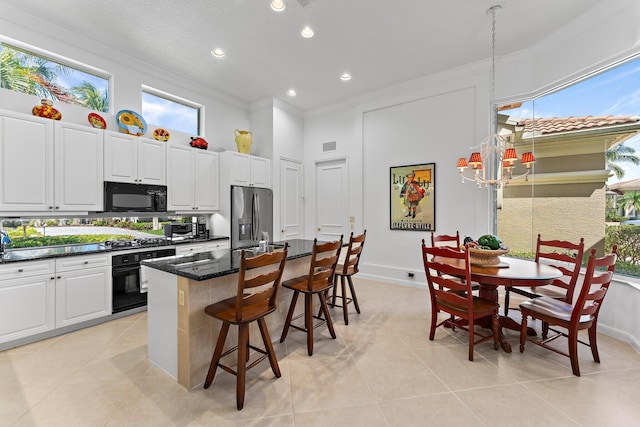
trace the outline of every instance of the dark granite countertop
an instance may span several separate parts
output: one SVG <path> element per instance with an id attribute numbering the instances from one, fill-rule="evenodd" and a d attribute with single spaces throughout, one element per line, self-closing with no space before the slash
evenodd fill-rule
<path id="1" fill-rule="evenodd" d="M 191 279 L 199 281 L 227 275 L 235 273 L 239 271 L 240 256 L 240 249 L 221 249 L 213 251 L 181 256 L 173 256 L 142 261 L 142 265 Z M 308 256 L 312 254 L 313 246 L 313 240 L 294 239 L 288 241 L 274 242 L 272 246 L 276 249 L 283 247 L 285 243 L 289 244 L 287 260 Z M 252 252 L 249 256 L 259 255 L 259 252 Z"/>
<path id="2" fill-rule="evenodd" d="M 112 248 L 108 247 L 103 243 L 78 244 L 43 247 L 38 247 L 6 250 L 0 257 L 0 265 L 9 263 L 31 261 L 43 259 L 96 254 L 107 252 L 118 252 L 127 250 L 132 251 L 139 251 L 161 247 L 166 247 L 187 244 L 193 244 L 221 240 L 227 240 L 228 236 L 218 236 L 214 235 L 206 239 L 187 239 L 171 241 L 164 245 L 149 245 L 133 247 L 126 247 Z"/>

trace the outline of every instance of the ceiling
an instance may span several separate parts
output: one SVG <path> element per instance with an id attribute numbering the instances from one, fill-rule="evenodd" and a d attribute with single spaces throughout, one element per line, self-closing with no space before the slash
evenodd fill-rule
<path id="1" fill-rule="evenodd" d="M 104 45 L 122 52 L 122 62 L 132 57 L 185 77 L 218 93 L 248 104 L 275 96 L 305 112 L 348 100 L 366 93 L 443 70 L 491 57 L 491 15 L 486 12 L 495 3 L 503 6 L 496 19 L 496 52 L 498 56 L 521 51 L 605 0 L 405 0 L 391 1 L 357 0 L 301 0 L 286 0 L 287 8 L 281 13 L 274 12 L 269 6 L 270 0 L 111 0 L 107 2 L 100 0 L 22 0 L 11 3 L 11 8 L 40 18 L 50 24 L 45 30 L 55 37 L 67 29 L 84 35 L 71 43 L 91 42 L 94 52 Z M 305 24 L 313 28 L 316 35 L 308 40 L 299 35 Z M 222 48 L 227 55 L 223 58 L 214 58 L 210 53 L 213 48 Z M 341 81 L 340 76 L 345 71 L 353 75 L 350 81 Z M 286 91 L 292 88 L 297 92 L 297 97 L 288 97 Z"/>

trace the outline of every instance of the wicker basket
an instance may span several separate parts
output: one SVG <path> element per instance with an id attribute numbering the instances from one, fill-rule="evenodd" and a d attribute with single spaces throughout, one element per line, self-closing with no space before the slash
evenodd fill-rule
<path id="1" fill-rule="evenodd" d="M 470 260 L 471 264 L 478 265 L 483 265 L 490 266 L 499 265 L 501 261 L 500 262 L 499 256 L 507 254 L 509 252 L 509 248 L 505 249 L 492 250 L 482 249 L 475 247 L 471 247 L 467 250 L 469 250 Z M 467 249 L 466 246 L 462 245 L 460 246 L 463 251 Z"/>

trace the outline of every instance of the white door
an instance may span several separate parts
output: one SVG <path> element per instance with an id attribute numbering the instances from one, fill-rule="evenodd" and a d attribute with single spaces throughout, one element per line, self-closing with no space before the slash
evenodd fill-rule
<path id="1" fill-rule="evenodd" d="M 315 202 L 316 216 L 316 236 L 318 240 L 327 241 L 338 240 L 340 236 L 345 234 L 348 229 L 347 223 L 348 217 L 347 213 L 348 209 L 348 171 L 345 159 L 338 159 L 329 161 L 316 163 L 316 171 L 315 175 L 316 183 L 316 198 Z"/>
<path id="2" fill-rule="evenodd" d="M 188 146 L 170 144 L 167 148 L 167 199 L 168 197 L 167 209 L 171 211 L 184 211 L 191 210 L 195 207 L 194 202 L 194 173 L 193 169 L 194 163 L 194 158 L 193 149 Z"/>
<path id="3" fill-rule="evenodd" d="M 298 239 L 303 238 L 303 222 L 304 214 L 303 183 L 302 164 L 296 161 L 281 159 L 280 164 L 280 179 L 281 183 L 280 188 L 281 192 L 280 199 L 280 210 L 281 214 L 280 225 L 280 240 Z"/>
<path id="4" fill-rule="evenodd" d="M 219 156 L 217 152 L 209 151 L 198 149 L 194 149 L 195 159 L 195 179 L 194 183 L 195 205 L 196 210 L 209 211 L 215 211 L 219 209 Z"/>
<path id="5" fill-rule="evenodd" d="M 137 183 L 137 157 L 138 153 L 137 146 L 137 137 L 131 135 L 110 131 L 105 131 L 104 138 L 104 180 L 109 181 L 133 183 Z"/>

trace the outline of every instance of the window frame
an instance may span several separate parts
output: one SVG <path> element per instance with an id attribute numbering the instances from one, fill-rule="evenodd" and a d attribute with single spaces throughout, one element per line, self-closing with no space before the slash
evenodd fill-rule
<path id="1" fill-rule="evenodd" d="M 197 113 L 197 132 L 195 136 L 204 136 L 204 122 L 203 118 L 204 112 L 204 105 L 195 102 L 179 96 L 143 84 L 141 87 L 141 113 L 142 111 L 142 97 L 145 93 L 165 100 L 171 102 L 194 109 Z M 159 123 L 152 123 L 155 125 L 165 127 L 169 127 Z M 189 133 L 178 129 L 172 129 L 180 132 Z"/>

